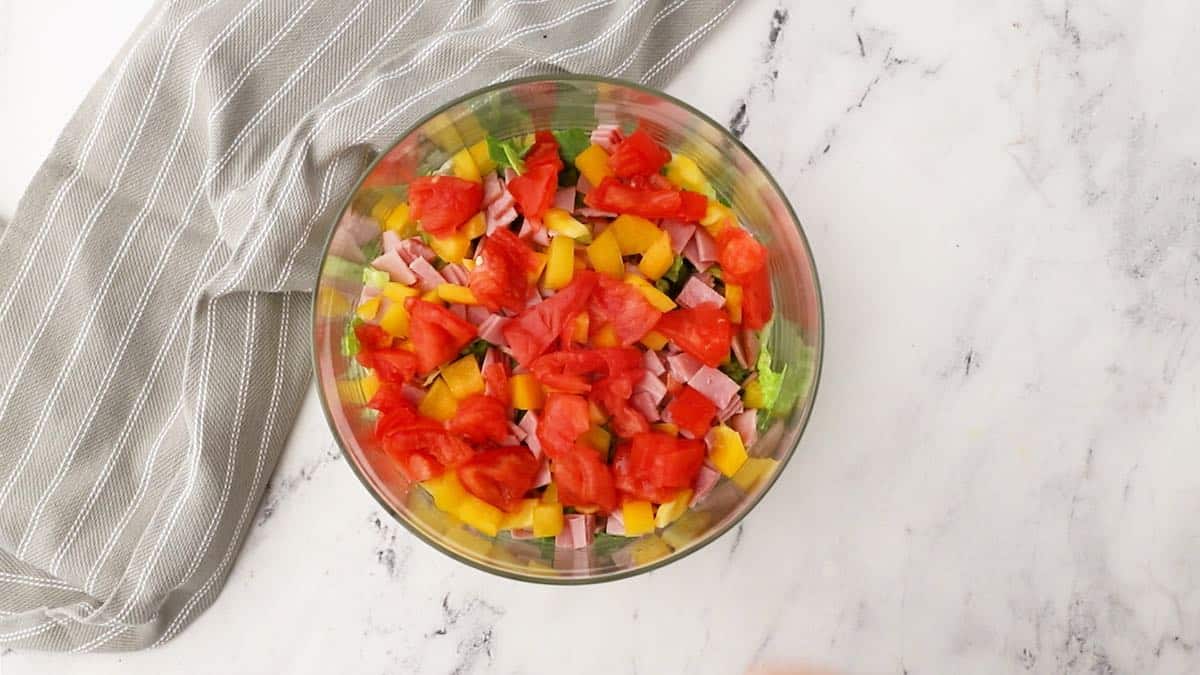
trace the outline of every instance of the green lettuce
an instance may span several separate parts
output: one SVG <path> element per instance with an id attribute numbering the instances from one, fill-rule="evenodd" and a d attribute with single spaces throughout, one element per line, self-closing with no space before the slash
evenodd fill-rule
<path id="1" fill-rule="evenodd" d="M 572 128 L 559 131 L 553 131 L 552 133 L 559 145 L 559 153 L 566 165 L 570 166 L 578 155 L 590 145 L 590 133 L 580 128 Z"/>
<path id="2" fill-rule="evenodd" d="M 778 372 L 772 367 L 772 355 L 765 339 L 761 345 L 756 365 L 758 376 L 758 381 L 762 391 L 763 401 L 763 409 L 767 411 L 773 411 L 781 393 L 785 373 L 787 369 L 786 363 Z M 763 330 L 764 338 L 768 331 Z"/>
<path id="3" fill-rule="evenodd" d="M 523 174 L 525 170 L 523 159 L 524 155 L 528 152 L 531 146 L 526 144 L 520 139 L 510 139 L 501 141 L 490 135 L 485 139 L 490 157 L 498 166 L 511 168 L 519 174 Z"/>

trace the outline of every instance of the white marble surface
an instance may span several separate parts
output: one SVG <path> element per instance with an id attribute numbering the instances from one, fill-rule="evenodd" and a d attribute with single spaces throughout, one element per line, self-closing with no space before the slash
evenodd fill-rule
<path id="1" fill-rule="evenodd" d="M 823 278 L 829 347 L 817 410 L 797 458 L 749 521 L 706 550 L 663 570 L 623 582 L 587 588 L 544 588 L 498 579 L 451 562 L 388 522 L 339 457 L 310 396 L 246 547 L 216 605 L 166 647 L 146 653 L 73 657 L 25 653 L 0 655 L 1 673 L 533 673 L 741 673 L 750 662 L 812 662 L 852 673 L 1179 673 L 1200 671 L 1200 393 L 1200 310 L 1200 40 L 1200 7 L 1185 0 L 985 3 L 944 0 L 786 3 L 749 0 L 668 89 L 736 127 L 781 180 L 807 226 Z M 0 0 L 0 215 L 10 215 L 23 186 L 78 101 L 149 1 Z"/>

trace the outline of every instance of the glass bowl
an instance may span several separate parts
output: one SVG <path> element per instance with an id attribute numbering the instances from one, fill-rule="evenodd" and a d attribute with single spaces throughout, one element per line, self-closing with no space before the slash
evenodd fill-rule
<path id="1" fill-rule="evenodd" d="M 772 352 L 776 369 L 784 368 L 782 394 L 749 454 L 777 459 L 775 466 L 749 485 L 724 479 L 684 516 L 665 528 L 638 538 L 599 536 L 593 544 L 580 550 L 556 549 L 552 540 L 519 540 L 505 533 L 489 538 L 435 507 L 425 490 L 411 484 L 372 440 L 372 412 L 366 409 L 353 358 L 344 355 L 343 344 L 363 283 L 364 250 L 379 236 L 379 223 L 403 194 L 369 183 L 373 164 L 347 202 L 327 241 L 313 300 L 313 354 L 319 393 L 327 420 L 351 468 L 384 508 L 416 536 L 455 559 L 482 570 L 520 580 L 561 584 L 591 583 L 622 578 L 661 567 L 713 541 L 745 517 L 771 487 L 793 453 L 809 418 L 821 369 L 823 317 L 818 280 L 810 249 L 797 217 L 779 187 L 753 154 L 723 127 L 694 108 L 666 94 L 624 81 L 584 76 L 555 76 L 511 81 L 484 88 L 449 103 L 416 125 L 381 156 L 397 175 L 414 176 L 441 166 L 455 153 L 491 135 L 503 139 L 543 129 L 590 128 L 599 123 L 617 123 L 628 132 L 639 123 L 671 150 L 689 155 L 706 174 L 720 198 L 728 202 L 743 224 L 768 246 L 776 316 L 763 339 Z"/>

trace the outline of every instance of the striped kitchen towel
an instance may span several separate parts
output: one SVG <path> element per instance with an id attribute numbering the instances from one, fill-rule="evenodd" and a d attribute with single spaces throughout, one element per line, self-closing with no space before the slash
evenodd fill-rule
<path id="1" fill-rule="evenodd" d="M 375 154 L 426 113 L 453 97 L 504 78 L 571 71 L 601 74 L 661 85 L 731 9 L 733 0 L 166 0 L 158 3 L 75 114 L 29 188 L 0 240 L 0 366 L 8 376 L 0 390 L 0 646 L 78 651 L 134 649 L 167 641 L 212 603 L 232 565 L 309 381 L 309 292 L 333 212 Z"/>

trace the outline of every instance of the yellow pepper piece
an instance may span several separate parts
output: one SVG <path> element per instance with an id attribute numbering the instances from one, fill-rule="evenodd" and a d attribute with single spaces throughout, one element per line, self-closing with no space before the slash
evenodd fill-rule
<path id="1" fill-rule="evenodd" d="M 565 210 L 557 208 L 550 208 L 543 214 L 542 223 L 552 232 L 559 233 L 574 239 L 590 236 L 591 232 L 587 225 L 577 220 Z"/>
<path id="2" fill-rule="evenodd" d="M 556 536 L 562 531 L 564 518 L 561 505 L 556 503 L 542 503 L 535 506 L 533 517 L 533 533 L 535 537 L 549 537 Z"/>
<path id="3" fill-rule="evenodd" d="M 487 146 L 486 140 L 481 140 L 470 146 L 468 150 L 478 170 L 482 174 L 490 173 L 496 170 L 497 166 L 490 156 L 489 150 Z"/>
<path id="4" fill-rule="evenodd" d="M 608 417 L 600 407 L 593 401 L 588 400 L 589 410 L 589 420 L 592 425 L 601 425 L 608 421 Z"/>
<path id="5" fill-rule="evenodd" d="M 687 510 L 680 518 L 661 532 L 661 539 L 668 545 L 678 549 L 697 539 L 708 527 L 712 520 L 712 516 L 709 512 L 693 510 Z"/>
<path id="6" fill-rule="evenodd" d="M 652 222 L 644 218 L 628 214 L 624 214 L 617 217 L 608 229 L 614 233 L 623 255 L 639 254 L 643 253 L 658 240 L 663 231 Z"/>
<path id="7" fill-rule="evenodd" d="M 388 282 L 382 291 L 381 295 L 395 302 L 403 304 L 407 298 L 420 296 L 420 292 L 418 289 L 395 282 Z"/>
<path id="8" fill-rule="evenodd" d="M 471 552 L 482 557 L 493 556 L 493 542 L 488 537 L 493 535 L 484 535 L 474 530 L 463 527 L 452 527 L 446 531 L 446 538 Z"/>
<path id="9" fill-rule="evenodd" d="M 370 214 L 382 227 L 386 224 L 393 211 L 401 204 L 400 200 L 392 194 L 385 194 L 372 206 Z"/>
<path id="10" fill-rule="evenodd" d="M 455 471 L 447 471 L 441 475 L 419 483 L 431 496 L 436 506 L 443 511 L 450 513 L 455 513 L 468 494 L 458 479 Z"/>
<path id="11" fill-rule="evenodd" d="M 704 194 L 710 190 L 709 183 L 695 161 L 686 155 L 678 154 L 673 154 L 672 158 L 665 167 L 667 180 L 682 189 Z"/>
<path id="12" fill-rule="evenodd" d="M 743 402 L 744 407 L 748 409 L 760 409 L 764 406 L 765 402 L 761 385 L 757 380 L 753 380 L 745 385 L 744 389 Z"/>
<path id="13" fill-rule="evenodd" d="M 772 471 L 777 463 L 776 459 L 763 457 L 750 457 L 745 461 L 740 469 L 731 477 L 731 481 L 744 491 L 749 492 L 768 474 Z"/>
<path id="14" fill-rule="evenodd" d="M 651 330 L 641 338 L 640 342 L 651 350 L 658 351 L 664 349 L 668 341 L 667 337 L 655 330 Z"/>
<path id="15" fill-rule="evenodd" d="M 710 461 L 722 474 L 728 477 L 734 476 L 746 461 L 748 457 L 740 433 L 721 423 L 712 429 L 713 441 L 709 456 Z"/>
<path id="16" fill-rule="evenodd" d="M 457 408 L 457 402 L 446 382 L 438 377 L 418 406 L 418 412 L 425 416 L 438 421 L 443 421 L 453 418 Z"/>
<path id="17" fill-rule="evenodd" d="M 476 265 L 475 261 L 470 258 L 465 258 L 461 263 L 465 269 L 469 271 L 473 271 L 475 269 Z"/>
<path id="18" fill-rule="evenodd" d="M 649 279 L 657 280 L 670 269 L 675 257 L 671 245 L 669 235 L 663 230 L 656 240 L 644 252 L 638 266 L 639 271 Z"/>
<path id="19" fill-rule="evenodd" d="M 364 406 L 367 402 L 360 379 L 351 379 L 349 380 L 338 380 L 337 385 L 339 398 L 344 402 L 351 405 Z"/>
<path id="20" fill-rule="evenodd" d="M 360 378 L 360 384 L 365 401 L 369 401 L 374 397 L 380 386 L 380 381 L 373 371 Z"/>
<path id="21" fill-rule="evenodd" d="M 364 321 L 369 321 L 373 319 L 379 310 L 380 305 L 380 301 L 379 297 L 372 297 L 360 304 L 356 309 L 356 315 Z"/>
<path id="22" fill-rule="evenodd" d="M 672 423 L 664 422 L 651 424 L 651 428 L 656 431 L 674 436 L 678 436 L 678 426 Z"/>
<path id="23" fill-rule="evenodd" d="M 319 315 L 325 318 L 343 318 L 344 314 L 352 308 L 351 301 L 342 293 L 329 287 L 323 287 L 318 290 L 317 301 L 317 307 Z"/>
<path id="24" fill-rule="evenodd" d="M 480 171 L 473 158 L 473 156 L 468 148 L 464 148 L 454 154 L 451 159 L 451 163 L 453 174 L 460 179 L 481 183 L 482 179 Z"/>
<path id="25" fill-rule="evenodd" d="M 468 354 L 442 368 L 441 375 L 454 398 L 461 401 L 474 394 L 484 393 L 485 385 L 477 361 L 473 355 Z"/>
<path id="26" fill-rule="evenodd" d="M 611 434 L 602 427 L 598 426 L 592 426 L 585 433 L 580 436 L 580 440 L 604 455 L 608 453 L 611 441 Z"/>
<path id="27" fill-rule="evenodd" d="M 500 509 L 468 493 L 458 508 L 456 514 L 463 521 L 477 530 L 489 536 L 497 536 L 504 513 Z"/>
<path id="28" fill-rule="evenodd" d="M 574 161 L 575 166 L 589 183 L 594 186 L 598 186 L 604 178 L 614 174 L 608 164 L 609 155 L 600 145 L 592 144 L 577 155 Z"/>
<path id="29" fill-rule="evenodd" d="M 653 508 L 649 501 L 641 500 L 623 502 L 622 508 L 622 517 L 625 530 L 627 536 L 637 536 L 653 532 L 655 528 L 655 522 Z"/>
<path id="30" fill-rule="evenodd" d="M 688 510 L 693 491 L 690 489 L 681 489 L 672 500 L 659 505 L 655 515 L 655 526 L 659 528 L 665 528 L 683 515 Z"/>
<path id="31" fill-rule="evenodd" d="M 521 410 L 536 410 L 542 407 L 544 400 L 544 391 L 540 383 L 529 373 L 513 374 L 509 379 L 510 394 L 514 408 Z"/>
<path id="32" fill-rule="evenodd" d="M 480 237 L 486 232 L 486 217 L 483 212 L 479 212 L 470 218 L 466 223 L 461 226 L 459 231 L 463 234 L 470 240 Z"/>
<path id="33" fill-rule="evenodd" d="M 556 236 L 551 241 L 548 251 L 548 260 L 546 266 L 544 281 L 546 288 L 553 289 L 561 289 L 570 283 L 574 274 L 574 240 L 565 236 Z"/>
<path id="34" fill-rule="evenodd" d="M 546 254 L 539 252 L 533 252 L 534 264 L 530 270 L 528 278 L 530 282 L 535 282 L 541 275 L 546 266 L 548 257 Z"/>
<path id="35" fill-rule="evenodd" d="M 661 538 L 656 535 L 650 535 L 632 543 L 629 548 L 631 557 L 635 565 L 644 565 L 669 555 L 672 551 L 671 547 Z"/>
<path id="36" fill-rule="evenodd" d="M 725 289 L 725 307 L 730 317 L 731 323 L 740 324 L 742 320 L 742 303 L 743 299 L 742 286 L 726 282 Z"/>
<path id="37" fill-rule="evenodd" d="M 545 488 L 541 497 L 541 503 L 548 504 L 558 504 L 558 492 L 556 483 L 552 481 Z"/>
<path id="38" fill-rule="evenodd" d="M 476 298 L 469 288 L 458 284 L 442 283 L 437 288 L 438 294 L 441 299 L 449 303 L 468 305 L 475 305 L 479 303 Z"/>
<path id="39" fill-rule="evenodd" d="M 403 238 L 407 238 L 415 234 L 415 224 L 410 218 L 409 211 L 409 207 L 407 203 L 401 202 L 394 207 L 388 215 L 383 224 L 384 229 L 396 232 Z"/>
<path id="40" fill-rule="evenodd" d="M 620 246 L 613 231 L 610 227 L 596 237 L 591 244 L 587 245 L 586 253 L 590 264 L 593 269 L 614 278 L 620 278 L 624 275 L 625 269 Z"/>
<path id="41" fill-rule="evenodd" d="M 540 502 L 536 499 L 523 499 L 518 510 L 510 513 L 505 513 L 500 525 L 500 530 L 531 529 L 533 526 L 533 519 L 535 509 Z"/>
<path id="42" fill-rule="evenodd" d="M 700 223 L 712 236 L 716 237 L 719 232 L 736 221 L 736 217 L 731 209 L 717 201 L 710 199 L 707 207 L 705 216 L 701 218 Z"/>
<path id="43" fill-rule="evenodd" d="M 620 346 L 620 341 L 616 335 L 614 326 L 610 323 L 605 323 L 592 337 L 592 346 L 597 347 L 616 347 Z"/>
<path id="44" fill-rule="evenodd" d="M 446 237 L 430 237 L 429 245 L 439 257 L 450 263 L 457 263 L 463 260 L 471 244 L 471 238 L 461 229 Z"/>
<path id="45" fill-rule="evenodd" d="M 640 276 L 633 274 L 628 274 L 624 277 L 624 281 L 632 285 L 639 290 L 655 309 L 664 312 L 674 309 L 676 305 L 672 299 L 660 291 Z"/>
<path id="46" fill-rule="evenodd" d="M 442 301 L 438 293 L 436 288 L 426 292 L 420 296 L 422 300 L 436 304 L 443 305 Z"/>
<path id="47" fill-rule="evenodd" d="M 395 337 L 407 337 L 409 329 L 409 314 L 403 303 L 393 302 L 383 313 L 379 320 L 380 327 L 386 332 Z"/>
<path id="48" fill-rule="evenodd" d="M 586 345 L 588 336 L 590 319 L 588 312 L 582 312 L 575 318 L 573 326 L 572 341 Z"/>

